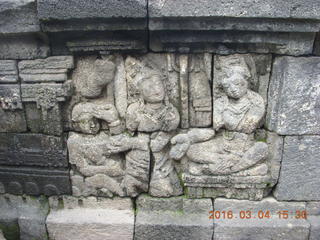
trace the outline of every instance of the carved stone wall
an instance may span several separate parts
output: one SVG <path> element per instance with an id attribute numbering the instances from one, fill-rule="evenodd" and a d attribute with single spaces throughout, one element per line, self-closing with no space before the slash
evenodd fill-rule
<path id="1" fill-rule="evenodd" d="M 319 239 L 320 219 L 320 138 L 320 46 L 320 4 L 317 0 L 288 2 L 269 0 L 248 1 L 130 0 L 126 1 L 74 0 L 5 0 L 0 3 L 0 239 L 156 239 Z"/>

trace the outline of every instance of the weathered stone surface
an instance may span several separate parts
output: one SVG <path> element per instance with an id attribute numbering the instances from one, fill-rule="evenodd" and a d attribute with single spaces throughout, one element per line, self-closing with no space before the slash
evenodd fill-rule
<path id="1" fill-rule="evenodd" d="M 320 136 L 287 136 L 284 140 L 284 148 L 279 181 L 274 192 L 274 196 L 279 200 L 314 201 L 320 200 L 320 193 L 319 188 L 320 180 L 319 176 L 320 172 L 320 161 L 319 163 L 320 151 L 319 147 L 320 141 Z"/>
<path id="2" fill-rule="evenodd" d="M 319 104 L 320 94 L 319 90 L 320 86 L 320 74 L 319 70 L 320 62 L 320 57 L 302 57 L 298 58 L 292 57 L 276 57 L 273 67 L 273 71 L 269 91 L 269 99 L 266 122 L 268 129 L 282 135 L 292 135 L 315 134 L 320 134 L 320 112 Z"/>
<path id="3" fill-rule="evenodd" d="M 305 0 L 298 0 L 290 2 L 281 2 L 274 0 L 266 0 L 268 1 L 258 0 L 254 2 L 247 0 L 239 2 L 228 0 L 219 0 L 213 2 L 209 0 L 199 0 L 196 5 L 192 0 L 169 0 L 165 1 L 149 0 L 149 12 L 151 17 L 214 17 L 257 18 L 282 18 L 305 19 L 316 19 L 320 20 L 320 13 L 316 10 L 320 8 L 320 3 L 315 0 L 303 1 Z"/>
<path id="4" fill-rule="evenodd" d="M 181 197 L 167 198 L 153 198 L 143 195 L 137 199 L 137 212 L 135 228 L 135 234 L 134 239 L 208 239 L 212 239 L 213 233 L 213 223 L 208 217 L 209 210 L 212 210 L 212 204 L 211 199 L 202 199 L 192 200 Z"/>
<path id="5" fill-rule="evenodd" d="M 73 194 L 77 196 L 87 196 L 91 195 L 108 196 L 110 197 L 114 195 L 123 196 L 136 196 L 141 192 L 147 192 L 148 188 L 150 160 L 150 155 L 148 146 L 149 140 L 149 136 L 145 134 L 140 134 L 136 137 L 132 137 L 126 134 L 122 134 L 110 136 L 102 132 L 96 136 L 73 133 L 69 137 L 68 142 L 69 158 L 74 170 L 71 179 L 72 180 Z"/>
<path id="6" fill-rule="evenodd" d="M 19 85 L 15 84 L 1 84 L 0 87 L 0 132 L 25 132 L 27 129 L 25 115 L 22 109 L 23 109 L 21 98 L 20 89 Z"/>
<path id="7" fill-rule="evenodd" d="M 131 0 L 124 2 L 112 0 L 107 2 L 95 0 L 89 2 L 85 1 L 67 0 L 39 0 L 38 3 L 38 9 L 39 17 L 42 21 L 46 21 L 54 19 L 59 20 L 65 20 L 99 18 L 104 18 L 108 19 L 113 18 L 145 18 L 147 14 L 147 5 L 146 0 Z"/>
<path id="8" fill-rule="evenodd" d="M 40 168 L 33 168 L 11 167 L 0 167 L 0 182 L 1 192 L 6 193 L 22 195 L 21 194 L 35 195 L 37 196 L 43 194 L 49 196 L 54 195 L 71 194 L 71 190 L 69 174 L 69 170 L 47 170 Z"/>
<path id="9" fill-rule="evenodd" d="M 36 6 L 36 0 L 24 0 L 20 1 L 16 0 L 5 0 L 0 2 L 0 33 L 5 34 L 17 33 L 32 32 L 40 32 L 40 25 L 37 17 Z"/>
<path id="10" fill-rule="evenodd" d="M 308 221 L 310 224 L 310 231 L 309 240 L 315 240 L 320 239 L 320 216 L 310 216 L 308 217 Z"/>
<path id="11" fill-rule="evenodd" d="M 19 75 L 23 82 L 63 82 L 67 80 L 67 75 L 68 71 L 74 67 L 73 56 L 56 56 L 43 59 L 31 60 L 20 61 L 18 65 L 19 69 Z"/>
<path id="12" fill-rule="evenodd" d="M 253 52 L 260 53 L 271 53 L 291 55 L 295 56 L 309 54 L 313 53 L 313 45 L 316 33 L 276 32 L 275 33 L 266 31 L 259 32 L 245 31 L 193 31 L 170 31 L 162 30 L 160 31 L 152 31 L 150 34 L 150 48 L 156 52 L 196 52 L 210 52 L 220 54 L 247 53 Z"/>
<path id="13" fill-rule="evenodd" d="M 237 55 L 221 56 L 215 56 L 214 63 L 215 68 L 214 72 L 213 91 L 213 128 L 217 130 L 224 128 L 228 130 L 246 133 L 250 134 L 251 133 L 260 126 L 265 113 L 265 103 L 261 95 L 255 92 L 250 89 L 250 83 L 254 83 L 258 81 L 257 70 L 253 57 L 250 55 Z"/>
<path id="14" fill-rule="evenodd" d="M 14 60 L 0 60 L 0 83 L 15 83 L 18 81 L 18 77 L 17 62 Z"/>
<path id="15" fill-rule="evenodd" d="M 71 81 L 68 81 L 64 83 L 48 83 L 26 84 L 21 84 L 21 94 L 22 100 L 25 104 L 26 108 L 26 114 L 27 122 L 28 126 L 32 132 L 43 133 L 60 136 L 63 131 L 62 115 L 61 110 L 61 106 L 71 97 L 73 90 Z"/>
<path id="16" fill-rule="evenodd" d="M 225 196 L 229 198 L 260 200 L 277 181 L 279 172 L 282 148 L 282 138 L 273 133 L 265 133 L 263 138 L 242 133 L 224 131 L 216 134 L 214 130 L 210 129 L 191 129 L 187 132 L 178 134 L 171 140 L 172 146 L 170 153 L 171 159 L 181 159 L 182 169 L 182 179 L 185 187 L 187 187 L 187 195 L 193 198 Z"/>
<path id="17" fill-rule="evenodd" d="M 130 199 L 110 199 L 82 198 L 77 199 L 69 197 L 58 200 L 50 200 L 52 205 L 57 206 L 57 208 L 53 208 L 49 215 L 48 215 L 46 223 L 50 239 L 62 240 L 95 239 L 104 239 L 108 240 L 117 239 L 132 239 L 134 231 L 134 214 L 131 201 Z M 82 204 L 79 206 L 78 202 Z"/>
<path id="18" fill-rule="evenodd" d="M 228 239 L 232 240 L 243 239 L 251 240 L 258 239 L 277 239 L 281 240 L 292 239 L 300 240 L 303 239 L 307 240 L 309 235 L 309 230 L 310 224 L 304 219 L 296 219 L 295 217 L 296 211 L 305 211 L 305 203 L 283 202 L 278 202 L 272 198 L 267 198 L 260 201 L 245 201 L 222 199 L 219 198 L 214 201 L 214 211 L 221 213 L 218 219 L 219 214 L 212 214 L 215 216 L 214 223 L 215 227 L 213 239 L 217 240 L 224 239 Z M 222 211 L 226 213 L 231 211 L 233 214 L 225 215 L 230 217 L 223 217 Z M 288 218 L 283 217 L 281 219 L 280 216 L 285 216 L 287 214 Z M 287 211 L 282 215 L 281 215 L 283 211 Z M 269 218 L 265 216 L 271 216 Z"/>
<path id="19" fill-rule="evenodd" d="M 310 201 L 312 202 L 307 202 L 306 209 L 308 214 L 311 215 L 320 216 L 320 202 L 314 202 Z"/>
<path id="20" fill-rule="evenodd" d="M 23 197 L 6 194 L 0 196 L 1 207 L 0 222 L 0 229 L 3 225 L 3 221 L 7 221 L 6 227 L 4 227 L 3 231 L 5 236 L 7 236 L 7 239 L 19 239 L 23 240 L 36 239 L 48 239 L 46 229 L 45 223 L 46 217 L 49 211 L 48 201 L 43 197 L 36 198 L 27 196 Z M 8 220 L 11 219 L 11 223 L 14 225 L 8 225 Z"/>
<path id="21" fill-rule="evenodd" d="M 29 166 L 63 168 L 68 168 L 67 151 L 64 137 L 58 137 L 46 135 L 26 133 L 27 134 L 5 133 L 0 133 L 0 165 L 21 166 Z"/>
<path id="22" fill-rule="evenodd" d="M 16 34 L 12 35 L 5 35 L 0 37 L 0 59 L 27 59 L 44 58 L 48 56 L 50 51 L 48 41 L 46 36 L 38 34 Z"/>

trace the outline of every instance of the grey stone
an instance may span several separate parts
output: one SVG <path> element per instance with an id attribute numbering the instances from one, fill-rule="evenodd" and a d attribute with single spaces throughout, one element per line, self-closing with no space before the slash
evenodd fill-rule
<path id="1" fill-rule="evenodd" d="M 114 18 L 145 18 L 147 14 L 147 5 L 146 0 L 131 0 L 124 2 L 112 0 L 107 2 L 95 0 L 89 2 L 85 1 L 67 0 L 39 0 L 38 3 L 38 9 L 39 17 L 42 21 L 46 21 L 54 19 L 59 20 L 65 20 L 99 18 L 107 18 L 105 19 Z"/>
<path id="2" fill-rule="evenodd" d="M 222 128 L 232 131 L 242 132 L 249 134 L 251 133 L 260 126 L 265 113 L 265 103 L 261 95 L 255 92 L 250 89 L 250 83 L 258 82 L 257 69 L 253 57 L 250 55 L 245 55 L 235 54 L 237 55 L 221 56 L 216 55 L 214 59 L 214 65 L 213 98 L 213 127 L 216 131 Z"/>
<path id="3" fill-rule="evenodd" d="M 44 58 L 48 56 L 50 51 L 47 37 L 41 34 L 16 34 L 12 35 L 4 35 L 0 37 L 0 59 L 27 59 Z"/>
<path id="4" fill-rule="evenodd" d="M 0 87 L 0 132 L 23 132 L 27 131 L 27 128 L 25 116 L 21 99 L 20 86 L 16 84 L 1 84 Z"/>
<path id="5" fill-rule="evenodd" d="M 200 129 L 195 128 L 179 134 L 171 139 L 172 146 L 170 152 L 170 158 L 180 161 L 182 166 L 180 171 L 187 196 L 193 198 L 210 197 L 215 198 L 220 196 L 224 196 L 228 198 L 259 200 L 275 185 L 278 179 L 283 142 L 282 138 L 272 133 L 265 133 L 263 138 L 259 138 L 249 134 L 225 131 L 215 133 L 214 129 Z"/>
<path id="6" fill-rule="evenodd" d="M 270 84 L 268 100 L 268 108 L 267 112 L 266 125 L 270 130 L 282 135 L 292 135 L 315 134 L 320 134 L 320 117 L 319 104 L 320 96 L 319 92 L 320 76 L 319 70 L 320 62 L 320 57 L 301 57 L 297 58 L 293 57 L 279 57 L 275 59 L 273 67 L 272 76 Z"/>
<path id="7" fill-rule="evenodd" d="M 5 34 L 17 33 L 32 32 L 40 32 L 40 25 L 37 17 L 36 4 L 36 0 L 5 0 L 0 2 L 0 33 Z"/>
<path id="8" fill-rule="evenodd" d="M 61 169 L 57 170 L 49 169 L 47 170 L 42 168 L 10 167 L 6 167 L 0 166 L 0 184 L 2 187 L 2 192 L 7 193 L 19 195 L 25 194 L 38 196 L 42 194 L 47 196 L 67 194 L 71 194 L 71 190 L 69 172 L 67 169 Z"/>
<path id="9" fill-rule="evenodd" d="M 320 156 L 319 143 L 320 145 L 320 136 L 287 136 L 284 140 L 284 148 L 279 181 L 274 192 L 274 196 L 279 200 L 314 201 L 320 200 L 320 193 L 319 188 L 320 180 L 319 176 L 320 172 L 320 164 L 318 160 Z"/>
<path id="10" fill-rule="evenodd" d="M 311 215 L 320 216 L 320 202 L 314 202 L 310 201 L 312 202 L 307 202 L 307 211 L 308 215 Z"/>
<path id="11" fill-rule="evenodd" d="M 316 240 L 320 239 L 320 216 L 310 216 L 308 217 L 308 221 L 310 224 L 310 231 L 309 240 Z"/>
<path id="12" fill-rule="evenodd" d="M 64 137 L 58 137 L 46 135 L 38 134 L 24 133 L 26 134 L 8 133 L 0 133 L 0 165 L 19 166 L 32 166 L 54 168 L 68 168 L 67 151 Z"/>
<path id="13" fill-rule="evenodd" d="M 69 137 L 68 142 L 69 158 L 73 168 L 72 183 L 74 195 L 79 196 L 87 196 L 91 195 L 112 197 L 113 195 L 120 196 L 136 196 L 141 192 L 147 192 L 149 183 L 150 152 L 148 147 L 149 141 L 149 136 L 145 134 L 138 134 L 135 138 L 126 134 L 122 134 L 111 136 L 103 132 L 96 135 L 88 135 L 73 133 Z"/>
<path id="14" fill-rule="evenodd" d="M 78 59 L 77 68 L 74 70 L 72 79 L 76 88 L 76 91 L 80 93 L 83 97 L 90 98 L 97 98 L 101 96 L 104 88 L 114 80 L 116 72 L 115 57 L 111 55 L 105 59 L 99 59 L 95 56 L 87 57 L 81 57 Z"/>
<path id="15" fill-rule="evenodd" d="M 213 239 L 217 240 L 222 239 L 228 239 L 232 240 L 241 239 L 251 240 L 258 239 L 277 239 L 281 240 L 292 239 L 300 240 L 302 239 L 307 240 L 309 235 L 309 229 L 310 225 L 306 219 L 296 219 L 295 217 L 296 211 L 305 211 L 305 203 L 285 202 L 278 202 L 272 198 L 266 198 L 261 201 L 231 200 L 217 198 L 214 202 L 214 211 L 212 215 L 214 219 L 215 230 Z M 222 215 L 224 211 L 226 215 Z"/>
<path id="16" fill-rule="evenodd" d="M 17 223 L 16 230 L 11 225 L 11 232 L 8 226 L 4 233 L 8 239 L 14 239 L 14 234 L 18 235 L 19 239 L 23 240 L 36 239 L 47 239 L 47 235 L 46 231 L 45 220 L 49 210 L 48 202 L 46 198 L 42 197 L 37 198 L 25 196 L 24 197 L 6 194 L 0 196 L 0 202 L 2 203 L 1 210 L 0 223 L 4 218 L 8 219 L 8 215 L 9 211 L 12 219 Z M 17 234 L 13 231 L 18 231 Z"/>
<path id="17" fill-rule="evenodd" d="M 4 237 L 2 232 L 0 228 L 0 240 L 6 240 Z"/>
<path id="18" fill-rule="evenodd" d="M 199 0 L 196 5 L 192 0 L 169 0 L 165 1 L 151 0 L 149 2 L 149 13 L 151 17 L 214 17 L 257 18 L 281 18 L 288 19 L 286 18 L 301 19 L 316 19 L 320 20 L 320 13 L 316 10 L 320 8 L 320 3 L 315 0 L 310 0 L 306 1 L 302 0 L 297 0 L 289 2 L 281 2 L 274 0 L 266 0 L 268 1 L 258 0 L 254 2 L 247 0 L 239 2 L 231 0 L 219 0 L 213 2 L 209 0 Z"/>
<path id="19" fill-rule="evenodd" d="M 208 217 L 209 210 L 212 210 L 212 204 L 211 199 L 199 199 L 193 200 L 182 197 L 166 198 L 154 198 L 143 195 L 137 199 L 137 212 L 134 239 L 212 239 L 213 233 L 213 223 Z"/>
<path id="20" fill-rule="evenodd" d="M 17 62 L 14 60 L 0 60 L 0 83 L 15 83 L 19 80 L 18 79 Z"/>
<path id="21" fill-rule="evenodd" d="M 19 75 L 23 82 L 36 82 L 34 83 L 41 82 L 63 82 L 67 80 L 67 75 L 68 71 L 74 67 L 73 56 L 58 56 L 56 57 L 54 56 L 43 59 L 30 60 L 20 61 L 18 65 L 19 69 Z"/>
<path id="22" fill-rule="evenodd" d="M 28 126 L 32 132 L 43 133 L 60 136 L 63 131 L 62 116 L 61 108 L 63 104 L 71 97 L 73 91 L 72 82 L 67 80 L 65 83 L 48 83 L 26 84 L 21 84 L 21 94 L 22 100 L 25 104 L 26 108 L 26 118 Z"/>
<path id="23" fill-rule="evenodd" d="M 50 239 L 63 240 L 94 239 L 104 239 L 108 240 L 117 239 L 132 239 L 134 231 L 134 214 L 132 204 L 130 199 L 110 199 L 82 198 L 78 199 L 69 197 L 68 199 L 64 198 L 60 200 L 60 208 L 53 208 L 47 218 L 46 223 Z M 55 200 L 50 203 L 57 206 L 57 201 Z M 78 202 L 82 202 L 79 207 Z"/>
<path id="24" fill-rule="evenodd" d="M 295 56 L 309 54 L 313 53 L 313 45 L 315 37 L 315 33 L 279 32 L 274 33 L 266 31 L 259 32 L 245 31 L 192 31 L 170 31 L 162 30 L 160 31 L 151 31 L 150 36 L 150 48 L 156 52 L 182 52 L 180 53 L 193 52 L 197 53 L 206 52 L 221 54 L 246 53 L 254 52 L 257 53 L 271 53 L 291 55 Z"/>
<path id="25" fill-rule="evenodd" d="M 168 150 L 171 138 L 173 137 L 173 133 L 160 132 L 156 132 L 151 135 L 150 148 L 152 153 L 153 161 L 152 167 L 153 166 L 150 183 L 149 192 L 151 196 L 163 197 L 178 196 L 183 194 L 183 189 L 178 176 L 176 169 L 176 165 L 174 160 L 170 158 Z"/>

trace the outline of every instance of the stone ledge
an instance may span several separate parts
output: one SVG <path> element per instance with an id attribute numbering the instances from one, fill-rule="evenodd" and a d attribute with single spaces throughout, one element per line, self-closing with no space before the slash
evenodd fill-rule
<path id="1" fill-rule="evenodd" d="M 196 239 L 200 240 L 211 239 L 213 234 L 213 225 L 212 220 L 209 219 L 208 215 L 210 210 L 212 210 L 212 204 L 211 199 L 187 199 L 183 197 L 161 198 L 154 198 L 143 195 L 137 199 L 137 212 L 135 228 L 135 239 L 186 239 Z"/>
<path id="2" fill-rule="evenodd" d="M 132 239 L 134 231 L 134 213 L 130 199 L 99 199 L 92 197 L 93 198 L 80 199 L 65 196 L 60 200 L 57 198 L 50 199 L 50 205 L 53 206 L 52 210 L 48 216 L 46 222 L 47 227 L 50 238 L 58 240 L 99 239 Z"/>

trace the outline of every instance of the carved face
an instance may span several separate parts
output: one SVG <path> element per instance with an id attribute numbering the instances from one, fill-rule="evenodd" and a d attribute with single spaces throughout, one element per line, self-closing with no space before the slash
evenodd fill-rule
<path id="1" fill-rule="evenodd" d="M 225 92 L 229 97 L 236 99 L 242 98 L 245 94 L 246 95 L 248 88 L 247 75 L 240 71 L 235 71 L 222 81 L 222 85 Z"/>
<path id="2" fill-rule="evenodd" d="M 165 94 L 165 92 L 163 84 L 160 78 L 160 76 L 156 75 L 154 75 L 149 78 L 144 80 L 143 81 L 140 87 L 143 98 L 146 102 L 153 103 L 158 103 L 164 100 Z"/>

